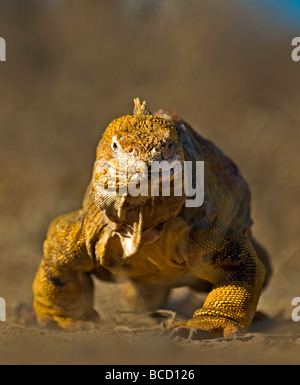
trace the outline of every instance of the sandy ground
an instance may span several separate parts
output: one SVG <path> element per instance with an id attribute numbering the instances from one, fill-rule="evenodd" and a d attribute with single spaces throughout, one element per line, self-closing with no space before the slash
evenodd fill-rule
<path id="1" fill-rule="evenodd" d="M 180 1 L 151 1 L 151 6 L 136 6 L 133 1 L 100 2 L 88 0 L 83 3 L 78 0 L 45 7 L 36 2 L 0 1 L 0 34 L 7 42 L 7 63 L 0 63 L 0 174 L 0 294 L 7 302 L 7 322 L 0 322 L 0 364 L 64 363 L 73 364 L 264 364 L 300 364 L 300 324 L 291 320 L 292 298 L 300 297 L 299 276 L 299 178 L 300 64 L 292 62 L 290 41 L 298 33 L 270 22 L 269 18 L 238 7 L 232 3 L 219 0 L 191 1 L 188 8 Z M 134 96 L 147 99 L 149 108 L 155 110 L 161 107 L 174 110 L 188 121 L 204 136 L 212 140 L 235 161 L 251 186 L 253 206 L 253 233 L 269 252 L 273 267 L 273 277 L 259 303 L 258 310 L 264 313 L 245 336 L 235 340 L 171 341 L 162 336 L 157 337 L 157 330 L 146 331 L 153 326 L 153 320 L 138 319 L 121 312 L 123 306 L 116 285 L 96 282 L 95 305 L 102 317 L 102 322 L 94 331 L 69 333 L 42 330 L 17 324 L 17 316 L 32 304 L 32 282 L 42 255 L 42 245 L 49 222 L 59 214 L 79 208 L 90 177 L 97 144 L 105 127 L 114 118 L 131 111 Z M 186 316 L 192 312 L 203 299 L 184 290 L 174 292 L 169 307 Z"/>
<path id="2" fill-rule="evenodd" d="M 300 336 L 298 324 L 278 316 L 270 318 L 263 317 L 253 322 L 251 327 L 245 335 L 238 336 L 234 339 L 209 339 L 188 341 L 180 336 L 173 340 L 166 336 L 160 334 L 160 325 L 150 317 L 133 315 L 116 309 L 112 306 L 112 298 L 117 296 L 114 289 L 101 284 L 97 289 L 102 290 L 98 294 L 111 299 L 105 306 L 102 300 L 98 310 L 102 310 L 102 321 L 94 330 L 73 332 L 42 330 L 36 327 L 24 327 L 11 321 L 0 324 L 0 356 L 1 364 L 20 364 L 24 365 L 41 364 L 118 365 L 198 365 L 215 364 L 246 365 L 283 364 L 296 365 L 300 364 Z M 174 314 L 179 319 L 185 319 L 182 315 Z M 180 297 L 180 292 L 175 295 Z M 160 320 L 165 321 L 167 317 Z"/>

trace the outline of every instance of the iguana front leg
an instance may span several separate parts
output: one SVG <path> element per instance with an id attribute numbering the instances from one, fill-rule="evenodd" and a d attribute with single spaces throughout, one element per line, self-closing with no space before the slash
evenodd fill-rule
<path id="1" fill-rule="evenodd" d="M 62 216 L 53 221 L 49 229 L 46 240 L 44 244 L 44 256 L 37 273 L 33 284 L 34 298 L 34 305 L 38 322 L 43 325 L 48 326 L 54 323 L 65 329 L 87 328 L 92 324 L 88 321 L 95 321 L 97 318 L 97 314 L 93 309 L 93 286 L 92 281 L 88 272 L 93 268 L 93 262 L 89 257 L 86 249 L 82 232 L 83 216 L 81 210 L 73 213 Z"/>
<path id="2" fill-rule="evenodd" d="M 195 311 L 193 318 L 186 323 L 176 323 L 170 327 L 170 331 L 177 332 L 187 331 L 191 335 L 199 330 L 212 332 L 216 335 L 231 336 L 238 331 L 243 331 L 250 326 L 257 305 L 264 279 L 265 271 L 263 264 L 259 260 L 249 239 L 241 234 L 215 225 L 210 225 L 202 228 L 193 228 L 182 237 L 179 245 L 179 249 L 187 265 L 195 275 L 214 284 L 213 289 L 208 295 L 203 307 Z"/>

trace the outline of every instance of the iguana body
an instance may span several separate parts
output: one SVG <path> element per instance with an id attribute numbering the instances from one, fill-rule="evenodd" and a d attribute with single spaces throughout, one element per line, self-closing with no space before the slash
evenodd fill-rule
<path id="1" fill-rule="evenodd" d="M 173 114 L 161 110 L 153 116 L 136 98 L 134 113 L 115 120 L 108 126 L 99 144 L 92 179 L 85 196 L 82 209 L 59 217 L 51 223 L 44 246 L 44 256 L 34 281 L 35 307 L 38 321 L 42 324 L 54 322 L 63 328 L 76 328 L 97 320 L 97 314 L 93 309 L 93 296 L 92 273 L 101 279 L 119 282 L 128 281 L 126 296 L 136 310 L 153 310 L 163 306 L 170 290 L 175 287 L 188 285 L 203 291 L 210 291 L 202 308 L 196 310 L 193 318 L 186 323 L 175 323 L 170 329 L 218 331 L 229 337 L 238 330 L 245 330 L 251 323 L 262 288 L 269 276 L 269 264 L 266 254 L 251 238 L 250 195 L 248 185 L 240 175 L 236 166 L 214 145 L 200 136 L 184 122 Z M 167 160 L 171 162 L 174 158 L 181 162 L 201 160 L 205 165 L 205 193 L 204 204 L 199 207 L 185 207 L 185 196 L 121 196 L 110 192 L 107 188 L 110 181 L 108 164 L 120 171 L 118 164 L 123 160 L 133 167 L 144 162 Z M 129 167 L 128 180 L 134 176 Z M 102 183 L 104 177 L 108 182 L 104 188 Z"/>

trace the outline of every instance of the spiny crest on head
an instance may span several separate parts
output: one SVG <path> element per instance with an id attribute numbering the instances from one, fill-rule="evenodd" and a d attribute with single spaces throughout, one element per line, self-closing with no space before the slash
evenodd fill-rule
<path id="1" fill-rule="evenodd" d="M 146 103 L 145 99 L 141 104 L 139 97 L 135 97 L 137 98 L 134 98 L 134 105 L 133 114 L 136 116 L 149 115 L 153 115 L 146 107 Z"/>
<path id="2" fill-rule="evenodd" d="M 141 102 L 139 98 L 134 98 L 134 106 L 133 115 L 126 115 L 113 120 L 106 129 L 99 144 L 99 157 L 102 151 L 104 152 L 111 147 L 107 145 L 115 135 L 116 139 L 121 141 L 121 146 L 135 144 L 144 145 L 164 141 L 171 134 L 174 142 L 178 141 L 177 131 L 173 125 L 168 121 L 151 113 L 146 107 L 146 101 Z"/>

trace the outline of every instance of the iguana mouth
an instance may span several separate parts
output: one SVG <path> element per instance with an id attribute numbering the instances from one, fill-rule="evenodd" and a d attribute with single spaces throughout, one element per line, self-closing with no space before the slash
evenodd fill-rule
<path id="1" fill-rule="evenodd" d="M 172 176 L 174 173 L 174 167 L 177 168 L 180 164 L 180 168 L 183 164 L 183 159 L 175 155 L 172 159 L 165 159 L 151 160 L 147 162 L 139 159 L 129 162 L 128 163 L 126 157 L 119 162 L 113 160 L 109 161 L 99 161 L 99 166 L 98 166 L 100 170 L 106 170 L 105 176 L 109 178 L 121 177 L 121 178 L 125 177 L 130 180 L 131 178 L 139 176 L 143 177 L 148 175 L 148 179 L 151 179 L 151 175 L 161 178 Z"/>
<path id="2" fill-rule="evenodd" d="M 115 180 L 117 185 L 122 181 L 127 181 L 128 184 L 134 181 L 138 182 L 138 180 L 143 179 L 148 179 L 149 182 L 154 179 L 159 181 L 161 183 L 168 178 L 170 178 L 170 181 L 174 180 L 174 169 L 172 168 L 169 170 L 151 171 L 151 168 L 145 170 L 138 168 L 127 169 L 129 170 L 116 169 L 111 166 L 105 177 L 111 181 Z M 108 182 L 106 185 L 108 186 Z"/>

